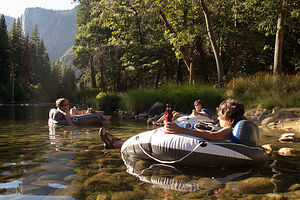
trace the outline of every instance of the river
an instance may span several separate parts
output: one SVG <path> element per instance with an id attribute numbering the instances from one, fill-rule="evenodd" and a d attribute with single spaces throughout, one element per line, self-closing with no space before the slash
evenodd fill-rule
<path id="1" fill-rule="evenodd" d="M 100 125 L 86 127 L 58 127 L 50 130 L 47 123 L 50 106 L 26 105 L 0 106 L 0 199 L 35 199 L 39 200 L 46 199 L 70 200 L 115 199 L 237 199 L 300 199 L 300 156 L 281 156 L 276 153 L 271 154 L 267 162 L 258 166 L 225 169 L 180 167 L 168 165 L 162 165 L 146 161 L 121 158 L 119 149 L 106 150 L 98 135 Z M 146 122 L 120 120 L 114 116 L 111 123 L 102 125 L 119 137 L 126 138 L 146 130 L 150 130 L 157 127 L 146 126 Z M 289 147 L 300 149 L 299 142 L 281 144 L 278 139 L 283 132 L 278 130 L 262 131 L 262 144 L 273 144 L 280 147 Z"/>

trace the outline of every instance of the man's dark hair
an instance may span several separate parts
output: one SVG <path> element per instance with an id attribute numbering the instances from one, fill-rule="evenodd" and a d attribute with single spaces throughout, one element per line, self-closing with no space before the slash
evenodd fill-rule
<path id="1" fill-rule="evenodd" d="M 237 100 L 229 98 L 229 99 L 226 100 L 222 102 L 216 110 L 217 110 L 217 112 L 224 116 L 226 120 L 230 122 L 232 127 L 234 127 L 237 122 L 243 119 L 245 119 L 244 115 L 244 111 L 245 112 L 243 103 Z"/>
<path id="2" fill-rule="evenodd" d="M 201 105 L 202 107 L 203 103 L 201 100 L 197 100 L 194 102 L 194 106 L 199 105 Z"/>

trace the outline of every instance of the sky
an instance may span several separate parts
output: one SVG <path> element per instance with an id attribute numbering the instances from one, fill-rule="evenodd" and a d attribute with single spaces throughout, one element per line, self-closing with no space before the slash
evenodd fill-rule
<path id="1" fill-rule="evenodd" d="M 74 8 L 77 4 L 73 4 L 73 0 L 0 0 L 0 14 L 2 14 L 10 16 L 16 18 L 21 16 L 24 12 L 26 8 L 35 7 L 39 7 L 48 9 L 59 10 L 69 10 Z"/>

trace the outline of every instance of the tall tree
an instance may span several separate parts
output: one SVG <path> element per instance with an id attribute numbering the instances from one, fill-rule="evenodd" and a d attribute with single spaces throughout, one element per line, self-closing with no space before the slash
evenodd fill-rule
<path id="1" fill-rule="evenodd" d="M 20 71 L 22 75 L 21 80 L 21 84 L 24 89 L 25 89 L 27 94 L 29 94 L 29 87 L 33 80 L 33 69 L 32 52 L 31 45 L 29 37 L 29 34 L 26 34 L 24 42 L 23 51 L 23 56 L 22 54 L 23 59 L 22 66 L 21 64 Z"/>
<path id="2" fill-rule="evenodd" d="M 14 103 L 15 99 L 15 89 L 21 88 L 19 84 L 20 78 L 20 67 L 23 63 L 22 64 L 23 60 L 22 54 L 23 56 L 24 37 L 20 21 L 20 17 L 16 20 L 15 20 L 9 33 L 10 49 L 10 72 L 11 82 L 12 100 Z M 18 96 L 22 99 L 22 95 L 19 92 Z"/>
<path id="3" fill-rule="evenodd" d="M 200 0 L 201 7 L 202 7 L 206 23 L 207 30 L 211 44 L 214 54 L 216 62 L 218 77 L 218 85 L 220 86 L 224 86 L 223 77 L 224 77 L 224 73 L 222 61 L 220 54 L 216 44 L 216 41 L 212 27 L 212 20 L 211 20 L 209 12 L 204 1 L 202 0 Z"/>
<path id="4" fill-rule="evenodd" d="M 4 15 L 1 15 L 0 20 L 0 85 L 6 88 L 7 87 L 7 83 L 9 83 L 9 71 L 10 73 L 9 64 L 9 40 L 8 36 L 7 27 Z"/>

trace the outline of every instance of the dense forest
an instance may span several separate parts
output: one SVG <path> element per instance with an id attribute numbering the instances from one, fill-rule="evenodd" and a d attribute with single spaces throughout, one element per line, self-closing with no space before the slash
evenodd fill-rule
<path id="1" fill-rule="evenodd" d="M 299 1 L 281 0 L 266 0 L 262 1 L 250 0 L 242 1 L 230 0 L 226 1 L 190 0 L 134 0 L 130 1 L 126 0 L 73 0 L 80 3 L 77 12 L 77 34 L 75 40 L 75 65 L 84 71 L 80 82 L 86 87 L 99 88 L 103 91 L 125 91 L 131 88 L 141 88 L 161 85 L 168 82 L 179 83 L 187 83 L 191 84 L 200 82 L 222 86 L 235 77 L 252 75 L 258 72 L 269 72 L 275 75 L 297 73 L 300 69 L 299 27 L 300 21 Z"/>
<path id="2" fill-rule="evenodd" d="M 24 35 L 18 18 L 8 34 L 3 15 L 0 24 L 0 77 L 0 102 L 17 101 L 25 101 L 38 102 L 53 101 L 60 96 L 79 101 L 84 96 L 100 93 L 125 92 L 130 89 L 158 87 L 167 83 L 184 84 L 194 84 L 201 83 L 223 87 L 231 80 L 238 77 L 248 77 L 259 72 L 269 72 L 275 76 L 297 74 L 300 70 L 300 25 L 300 1 L 284 0 L 248 0 L 242 1 L 230 0 L 226 1 L 192 0 L 113 0 L 72 0 L 79 3 L 77 10 L 77 32 L 75 37 L 74 56 L 74 66 L 50 62 L 43 41 L 40 37 L 37 25 L 30 35 Z M 82 73 L 80 79 L 75 79 L 75 68 L 80 69 Z"/>
<path id="3" fill-rule="evenodd" d="M 19 18 L 15 20 L 10 31 L 8 33 L 4 15 L 0 16 L 0 89 L 0 102 L 48 102 L 53 101 L 59 96 L 67 96 L 72 99 L 75 97 L 74 92 L 76 89 L 75 70 L 74 66 L 62 64 L 58 61 L 55 63 L 51 62 L 49 58 L 43 41 L 40 37 L 37 25 L 33 28 L 31 35 L 27 34 L 24 35 Z"/>

